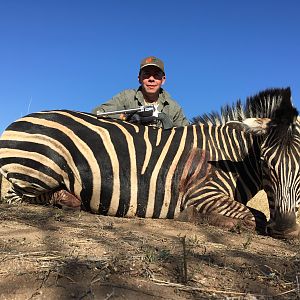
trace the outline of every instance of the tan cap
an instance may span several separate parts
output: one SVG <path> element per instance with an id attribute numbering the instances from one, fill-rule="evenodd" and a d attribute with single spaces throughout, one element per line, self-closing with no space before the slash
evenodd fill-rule
<path id="1" fill-rule="evenodd" d="M 158 58 L 153 56 L 150 56 L 145 58 L 141 61 L 140 68 L 141 69 L 147 66 L 155 66 L 162 70 L 165 74 L 164 68 L 164 64 L 163 61 Z"/>

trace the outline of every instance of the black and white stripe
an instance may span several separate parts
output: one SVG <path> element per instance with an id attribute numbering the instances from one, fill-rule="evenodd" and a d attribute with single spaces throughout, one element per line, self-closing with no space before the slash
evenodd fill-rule
<path id="1" fill-rule="evenodd" d="M 192 205 L 205 214 L 216 213 L 237 219 L 254 218 L 245 205 L 260 189 L 265 188 L 270 198 L 270 205 L 274 219 L 277 209 L 282 213 L 296 211 L 299 205 L 299 121 L 296 121 L 297 113 L 290 101 L 290 89 L 269 90 L 249 99 L 245 108 L 239 103 L 234 107 L 224 109 L 221 117 L 212 115 L 201 118 L 202 123 L 168 130 L 146 127 L 109 119 L 98 119 L 93 115 L 86 113 L 62 110 L 35 113 L 22 118 L 11 124 L 2 135 L 0 142 L 0 160 L 1 172 L 14 186 L 17 191 L 25 196 L 34 197 L 62 188 L 67 190 L 81 200 L 84 208 L 93 212 L 112 216 L 164 218 L 174 218 L 185 208 Z M 282 140 L 284 133 L 289 137 Z M 286 113 L 282 110 L 283 105 Z"/>

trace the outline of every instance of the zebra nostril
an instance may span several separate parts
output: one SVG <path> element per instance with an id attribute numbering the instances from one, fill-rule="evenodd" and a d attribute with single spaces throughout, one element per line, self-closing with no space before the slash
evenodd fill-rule
<path id="1" fill-rule="evenodd" d="M 300 226 L 296 222 L 292 222 L 282 223 L 282 217 L 281 219 L 277 220 L 270 221 L 268 225 L 266 227 L 266 234 L 275 238 L 284 239 L 288 239 L 299 238 L 300 236 Z"/>
<path id="2" fill-rule="evenodd" d="M 274 223 L 275 223 L 274 229 L 277 231 L 285 231 L 295 227 L 296 223 L 296 215 L 294 212 L 290 212 L 284 213 L 276 212 L 275 215 Z"/>

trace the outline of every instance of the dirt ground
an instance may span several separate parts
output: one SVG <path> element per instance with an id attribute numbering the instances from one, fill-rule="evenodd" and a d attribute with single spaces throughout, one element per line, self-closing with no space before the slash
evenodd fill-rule
<path id="1" fill-rule="evenodd" d="M 300 299 L 300 240 L 283 241 L 249 232 L 230 232 L 207 225 L 198 226 L 171 220 L 125 219 L 94 215 L 89 213 L 48 207 L 29 205 L 11 206 L 0 204 L 0 299 L 147 299 L 296 299 Z M 255 198 L 261 207 L 266 204 L 265 196 L 261 193 Z"/>

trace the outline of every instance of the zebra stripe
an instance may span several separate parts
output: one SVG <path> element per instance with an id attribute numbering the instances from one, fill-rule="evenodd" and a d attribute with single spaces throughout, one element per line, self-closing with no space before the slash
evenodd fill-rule
<path id="1" fill-rule="evenodd" d="M 194 192 L 177 188 L 185 183 L 186 165 L 190 160 L 199 160 L 194 149 L 206 149 L 209 156 L 215 161 L 241 157 L 232 149 L 237 147 L 237 141 L 246 134 L 223 126 L 194 125 L 166 131 L 104 119 L 98 120 L 89 114 L 67 111 L 53 111 L 33 114 L 13 123 L 1 138 L 0 151 L 2 169 L 10 181 L 21 189 L 26 196 L 36 196 L 41 193 L 46 193 L 62 185 L 84 202 L 85 206 L 93 212 L 110 215 L 131 217 L 136 215 L 144 217 L 165 218 L 173 217 L 184 207 L 192 203 L 200 208 L 199 195 L 203 198 L 203 208 L 209 199 L 220 200 L 220 192 L 230 198 L 234 198 L 235 178 L 234 172 L 240 172 L 235 166 L 232 173 L 216 171 L 218 179 L 208 183 L 204 189 L 203 184 L 193 184 L 201 170 L 197 169 L 191 183 Z M 224 141 L 229 132 L 233 137 L 230 147 L 224 147 Z M 242 188 L 237 189 L 248 190 L 245 181 L 241 179 Z M 255 181 L 250 174 L 255 174 L 255 170 L 247 175 L 247 180 Z M 225 215 L 231 215 L 229 207 L 221 212 Z M 7 164 L 8 160 L 13 158 L 16 165 Z M 249 189 L 247 199 L 253 195 Z M 47 158 L 47 151 L 53 153 Z M 25 150 L 20 150 L 20 143 Z M 31 174 L 27 181 L 27 174 Z M 12 175 L 14 171 L 18 176 Z M 225 169 L 230 167 L 225 164 Z M 184 197 L 185 203 L 181 202 Z M 18 157 L 23 160 L 19 162 Z M 251 147 L 251 143 L 246 147 Z"/>
<path id="2" fill-rule="evenodd" d="M 22 118 L 11 124 L 1 137 L 0 144 L 0 160 L 1 172 L 13 184 L 15 191 L 26 197 L 36 197 L 62 188 L 74 195 L 81 201 L 84 208 L 93 212 L 113 216 L 161 218 L 174 218 L 185 208 L 193 206 L 202 214 L 216 214 L 237 219 L 254 220 L 254 216 L 245 205 L 255 194 L 264 187 L 270 199 L 271 218 L 275 220 L 278 211 L 283 219 L 282 215 L 295 214 L 299 206 L 299 141 L 300 123 L 294 119 L 298 112 L 291 106 L 289 89 L 264 92 L 257 97 L 251 98 L 243 110 L 239 103 L 235 108 L 224 108 L 226 114 L 221 117 L 210 116 L 200 124 L 166 130 L 142 126 L 111 119 L 98 119 L 94 116 L 86 113 L 63 110 L 35 113 Z"/>

